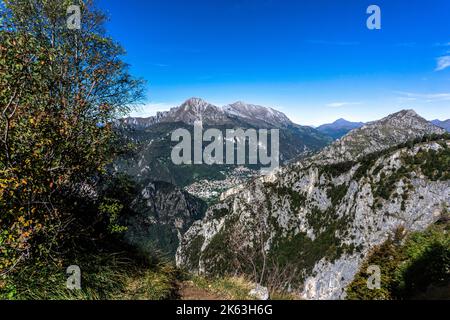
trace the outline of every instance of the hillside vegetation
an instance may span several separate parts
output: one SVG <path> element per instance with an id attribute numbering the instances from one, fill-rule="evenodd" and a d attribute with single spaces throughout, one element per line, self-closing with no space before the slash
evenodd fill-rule
<path id="1" fill-rule="evenodd" d="M 123 150 L 111 123 L 128 112 L 133 104 L 139 102 L 142 96 L 143 82 L 129 75 L 128 67 L 122 60 L 124 49 L 105 34 L 103 26 L 106 18 L 104 14 L 96 9 L 91 1 L 6 1 L 2 3 L 0 37 L 0 133 L 0 297 L 10 299 L 115 298 L 122 292 L 131 292 L 154 298 L 166 298 L 172 296 L 174 273 L 171 268 L 145 259 L 137 258 L 124 247 L 119 235 L 124 229 L 118 218 L 126 209 L 125 199 L 115 197 L 102 181 L 110 180 L 105 167 Z M 83 291 L 69 291 L 65 289 L 67 276 L 65 272 L 68 265 L 77 265 L 81 268 Z M 67 28 L 67 7 L 74 4 L 80 5 L 85 29 L 71 30 Z M 151 285 L 148 292 L 126 289 L 133 285 L 131 280 L 139 276 Z"/>
<path id="2" fill-rule="evenodd" d="M 438 221 L 424 231 L 417 231 L 405 235 L 405 230 L 400 229 L 390 238 L 380 245 L 373 248 L 353 280 L 346 289 L 348 299 L 372 300 L 379 299 L 450 299 L 450 217 L 448 213 L 444 213 Z M 379 266 L 381 271 L 381 288 L 370 290 L 367 286 L 367 280 L 370 275 L 367 270 L 370 265 Z"/>

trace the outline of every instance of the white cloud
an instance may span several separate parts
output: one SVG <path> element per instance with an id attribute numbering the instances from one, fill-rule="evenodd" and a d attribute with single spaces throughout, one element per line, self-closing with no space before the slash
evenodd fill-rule
<path id="1" fill-rule="evenodd" d="M 333 102 L 325 105 L 328 107 L 332 107 L 335 108 L 340 107 L 352 105 L 359 105 L 362 103 L 358 102 Z"/>
<path id="2" fill-rule="evenodd" d="M 436 43 L 435 46 L 441 47 L 445 47 L 450 46 L 450 42 L 446 42 L 444 43 Z"/>
<path id="3" fill-rule="evenodd" d="M 397 91 L 396 93 L 400 95 L 400 99 L 404 100 L 405 101 L 415 101 L 419 100 L 423 102 L 427 102 L 446 101 L 450 101 L 450 93 L 415 93 L 409 92 Z"/>
<path id="4" fill-rule="evenodd" d="M 173 107 L 177 105 L 176 103 L 148 103 L 141 106 L 136 107 L 136 109 L 131 112 L 130 115 L 132 117 L 147 117 L 154 116 L 159 111 L 166 111 Z"/>
<path id="5" fill-rule="evenodd" d="M 450 56 L 444 56 L 437 58 L 437 67 L 436 65 L 435 71 L 440 71 L 450 67 Z"/>

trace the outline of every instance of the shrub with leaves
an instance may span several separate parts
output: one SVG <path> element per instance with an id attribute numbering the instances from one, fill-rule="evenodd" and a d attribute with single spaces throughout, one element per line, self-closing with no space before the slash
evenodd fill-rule
<path id="1" fill-rule="evenodd" d="M 105 15 L 97 10 L 91 1 L 5 0 L 0 16 L 0 274 L 8 274 L 22 261 L 32 258 L 57 264 L 62 246 L 78 233 L 73 230 L 74 224 L 83 213 L 78 209 L 78 203 L 69 201 L 77 197 L 96 198 L 95 184 L 115 152 L 113 122 L 142 97 L 142 81 L 129 76 L 127 65 L 121 60 L 124 50 L 104 33 Z M 79 31 L 67 29 L 67 7 L 77 3 L 81 7 L 82 27 Z"/>
<path id="2" fill-rule="evenodd" d="M 440 221 L 421 232 L 414 232 L 408 235 L 403 239 L 400 228 L 395 236 L 381 245 L 374 248 L 353 280 L 346 289 L 347 299 L 360 299 L 364 300 L 383 299 L 436 299 L 450 299 L 450 220 L 445 210 Z M 368 289 L 367 280 L 371 274 L 366 272 L 369 265 L 379 265 L 381 272 L 381 289 Z"/>

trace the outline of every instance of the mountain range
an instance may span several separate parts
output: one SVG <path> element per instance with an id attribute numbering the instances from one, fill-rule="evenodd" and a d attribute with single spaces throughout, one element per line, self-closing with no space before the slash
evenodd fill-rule
<path id="1" fill-rule="evenodd" d="M 430 121 L 437 126 L 438 126 L 445 129 L 449 132 L 450 132 L 450 119 L 449 119 L 442 121 L 437 119 L 435 120 Z"/>
<path id="2" fill-rule="evenodd" d="M 176 129 L 183 128 L 192 132 L 194 121 L 202 121 L 203 129 L 214 128 L 218 129 L 225 133 L 226 129 L 279 129 L 280 135 L 280 162 L 285 163 L 316 152 L 331 142 L 332 138 L 311 127 L 294 124 L 285 114 L 270 108 L 238 102 L 222 107 L 217 107 L 199 98 L 191 98 L 179 106 L 164 112 L 159 112 L 156 116 L 147 118 L 125 118 L 117 126 L 121 133 L 137 146 L 134 154 L 125 156 L 114 163 L 115 170 L 127 173 L 138 181 L 142 181 L 150 177 L 154 180 L 165 181 L 181 187 L 187 187 L 192 184 L 205 179 L 212 180 L 224 180 L 234 177 L 235 166 L 223 165 L 200 165 L 196 166 L 184 165 L 174 165 L 170 157 L 172 148 L 178 143 L 171 141 L 171 133 Z M 248 171 L 250 176 L 260 168 L 256 165 L 247 165 L 253 171 Z"/>
<path id="3" fill-rule="evenodd" d="M 172 108 L 168 111 L 158 112 L 156 116 L 145 118 L 138 118 L 130 117 L 123 120 L 124 124 L 138 128 L 146 128 L 158 123 L 172 123 L 181 122 L 189 125 L 193 125 L 195 121 L 201 121 L 205 124 L 212 125 L 218 125 L 242 123 L 246 123 L 256 128 L 275 127 L 281 128 L 294 125 L 286 115 L 281 112 L 271 108 L 251 104 L 247 104 L 239 101 L 222 107 L 218 107 L 200 98 L 190 98 L 177 107 Z"/>
<path id="4" fill-rule="evenodd" d="M 222 107 L 218 107 L 200 98 L 190 98 L 179 106 L 172 108 L 168 111 L 157 112 L 156 116 L 146 117 L 148 118 L 130 117 L 122 119 L 121 125 L 126 127 L 138 129 L 144 129 L 159 123 L 175 123 L 179 122 L 190 125 L 193 125 L 195 121 L 201 121 L 208 125 L 221 125 L 228 124 L 233 125 L 245 123 L 256 128 L 284 128 L 292 126 L 297 126 L 303 128 L 312 128 L 305 126 L 300 126 L 292 122 L 284 113 L 269 107 L 245 103 L 241 101 L 236 102 Z M 350 131 L 364 126 L 365 122 L 354 122 L 341 118 L 331 123 L 323 124 L 314 129 L 335 140 L 340 138 L 345 135 Z M 436 120 L 429 121 L 435 125 L 450 131 L 450 119 L 444 120 Z"/>
<path id="5" fill-rule="evenodd" d="M 359 128 L 366 124 L 363 122 L 354 122 L 348 121 L 342 118 L 340 118 L 332 123 L 320 125 L 321 126 L 316 127 L 317 130 L 329 136 L 335 140 L 340 138 L 345 135 L 352 130 Z M 437 126 L 445 129 L 450 133 L 450 119 L 442 121 L 437 119 L 430 122 Z"/>
<path id="6" fill-rule="evenodd" d="M 329 124 L 324 124 L 316 128 L 319 131 L 333 138 L 334 139 L 339 139 L 350 131 L 354 129 L 356 129 L 361 127 L 365 124 L 362 122 L 351 122 L 346 120 L 342 118 L 341 118 Z"/>
<path id="7" fill-rule="evenodd" d="M 176 255 L 177 265 L 197 273 L 215 276 L 242 274 L 263 285 L 293 292 L 306 299 L 340 299 L 346 297 L 346 287 L 352 280 L 365 258 L 374 247 L 385 242 L 399 230 L 406 232 L 425 229 L 444 215 L 450 202 L 450 139 L 443 129 L 432 124 L 418 115 L 412 110 L 403 110 L 353 130 L 316 154 L 287 165 L 271 175 L 257 178 L 226 192 L 219 202 L 209 208 L 204 218 L 194 223 L 184 235 Z"/>
<path id="8" fill-rule="evenodd" d="M 365 259 L 374 247 L 385 242 L 400 228 L 408 231 L 423 230 L 440 218 L 450 202 L 449 141 L 441 122 L 434 124 L 421 117 L 412 110 L 402 110 L 377 121 L 365 123 L 347 121 L 343 119 L 315 128 L 296 125 L 284 114 L 274 109 L 238 102 L 220 108 L 198 98 L 192 98 L 177 107 L 149 118 L 125 118 L 116 128 L 137 146 L 133 154 L 119 159 L 114 164 L 114 170 L 131 176 L 139 187 L 133 203 L 134 214 L 127 217 L 125 239 L 144 252 L 161 251 L 176 259 L 177 266 L 212 277 L 240 273 L 263 285 L 293 292 L 306 299 L 338 299 L 346 297 L 346 286 L 350 284 Z M 201 165 L 173 165 L 170 159 L 170 150 L 174 144 L 170 140 L 171 131 L 180 128 L 192 130 L 194 122 L 202 120 L 204 128 L 276 128 L 280 130 L 282 168 L 267 176 L 259 176 L 257 168 L 249 166 Z"/>
<path id="9" fill-rule="evenodd" d="M 203 218 L 207 205 L 216 202 L 222 192 L 241 184 L 258 175 L 259 165 L 236 166 L 232 165 L 175 165 L 171 158 L 171 150 L 178 142 L 171 142 L 171 133 L 177 129 L 184 128 L 192 133 L 194 122 L 202 121 L 203 129 L 216 128 L 224 132 L 228 129 L 261 129 L 280 129 L 280 162 L 285 163 L 306 156 L 318 151 L 331 142 L 331 138 L 313 128 L 294 124 L 282 113 L 270 108 L 238 102 L 220 108 L 198 98 L 191 98 L 179 106 L 150 118 L 125 118 L 115 126 L 126 142 L 133 145 L 133 151 L 116 159 L 112 165 L 112 170 L 119 174 L 124 174 L 133 179 L 135 193 L 131 208 L 132 212 L 124 222 L 128 227 L 125 236 L 128 242 L 147 254 L 156 250 L 168 255 L 173 259 L 181 237 L 195 221 Z"/>

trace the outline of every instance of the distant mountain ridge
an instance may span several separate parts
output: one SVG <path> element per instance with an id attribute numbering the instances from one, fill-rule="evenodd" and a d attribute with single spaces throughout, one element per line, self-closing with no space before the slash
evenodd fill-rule
<path id="1" fill-rule="evenodd" d="M 445 120 L 441 121 L 441 120 L 436 119 L 431 121 L 431 123 L 433 123 L 435 125 L 445 129 L 449 132 L 450 132 L 450 119 Z"/>
<path id="2" fill-rule="evenodd" d="M 363 122 L 355 122 L 347 121 L 346 119 L 340 118 L 332 123 L 324 124 L 316 127 L 317 130 L 333 138 L 334 139 L 338 139 L 342 137 L 352 130 L 357 129 L 362 127 L 367 123 Z M 433 124 L 450 132 L 450 119 L 444 120 L 435 119 L 435 120 L 428 121 Z"/>
<path id="3" fill-rule="evenodd" d="M 334 139 L 338 139 L 347 134 L 350 131 L 361 127 L 365 124 L 362 122 L 351 122 L 346 120 L 342 118 L 340 118 L 332 123 L 326 124 L 324 124 L 316 128 L 319 131 L 330 136 Z"/>
<path id="4" fill-rule="evenodd" d="M 168 111 L 158 112 L 156 116 L 152 116 L 147 118 L 139 118 L 129 117 L 123 119 L 124 124 L 144 128 L 151 126 L 157 123 L 180 122 L 191 125 L 196 121 L 201 121 L 209 125 L 217 125 L 232 124 L 237 120 L 245 122 L 256 127 L 285 127 L 294 125 L 290 119 L 283 113 L 272 108 L 251 104 L 247 104 L 240 101 L 221 107 L 216 106 L 200 98 L 190 98 L 177 107 L 172 108 Z"/>
<path id="5" fill-rule="evenodd" d="M 444 134 L 445 130 L 436 126 L 419 115 L 413 110 L 407 109 L 389 115 L 379 120 L 366 123 L 360 128 L 355 129 L 322 150 L 316 158 L 322 158 L 331 163 L 356 160 L 359 157 L 385 149 L 390 146 L 394 146 L 402 142 L 412 140 L 427 134 Z"/>

